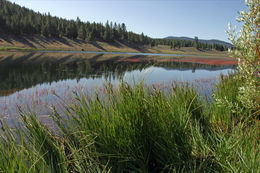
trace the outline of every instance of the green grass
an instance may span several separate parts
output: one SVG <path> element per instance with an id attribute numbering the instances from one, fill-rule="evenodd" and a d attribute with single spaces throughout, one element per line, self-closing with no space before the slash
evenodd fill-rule
<path id="1" fill-rule="evenodd" d="M 245 118 L 250 111 L 245 111 L 239 115 L 233 113 L 228 107 L 224 108 L 214 102 L 208 103 L 202 98 L 197 93 L 190 85 L 173 85 L 167 92 L 159 88 L 146 86 L 141 82 L 132 86 L 124 82 L 116 87 L 106 83 L 104 93 L 97 93 L 91 97 L 79 92 L 75 93 L 75 103 L 64 107 L 65 115 L 59 115 L 54 108 L 52 117 L 57 126 L 53 129 L 49 129 L 38 121 L 35 114 L 21 112 L 21 118 L 25 126 L 12 129 L 3 123 L 0 140 L 0 172 L 132 172 L 234 172 L 260 172 L 260 155 L 259 151 L 260 145 L 260 125 L 258 121 L 252 118 Z M 227 97 L 231 102 L 236 102 L 236 90 L 239 82 L 230 77 L 222 81 L 219 85 L 215 95 L 219 97 Z"/>

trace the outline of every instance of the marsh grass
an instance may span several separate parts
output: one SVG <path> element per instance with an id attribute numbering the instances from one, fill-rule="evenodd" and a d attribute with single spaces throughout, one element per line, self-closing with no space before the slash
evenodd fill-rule
<path id="1" fill-rule="evenodd" d="M 246 118 L 241 118 L 244 114 L 234 116 L 232 111 L 217 105 L 213 102 L 209 103 L 199 96 L 193 87 L 186 85 L 174 85 L 166 90 L 162 90 L 157 87 L 147 87 L 142 82 L 132 85 L 122 81 L 117 87 L 107 83 L 103 94 L 97 93 L 91 97 L 76 91 L 73 104 L 64 105 L 65 115 L 61 115 L 53 108 L 52 120 L 56 123 L 56 129 L 50 129 L 39 121 L 33 113 L 21 112 L 21 117 L 25 126 L 10 129 L 3 121 L 0 140 L 0 172 L 132 172 L 260 172 L 259 138 L 260 134 L 258 121 Z M 234 102 L 236 101 L 235 93 L 236 85 L 224 85 L 220 82 L 216 96 L 226 96 Z"/>

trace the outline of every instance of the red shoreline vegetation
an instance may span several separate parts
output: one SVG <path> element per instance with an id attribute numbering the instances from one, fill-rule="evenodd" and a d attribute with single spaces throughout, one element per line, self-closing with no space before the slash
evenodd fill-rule
<path id="1" fill-rule="evenodd" d="M 161 59 L 153 58 L 145 59 L 145 60 L 149 60 L 159 62 L 186 62 L 197 63 L 211 65 L 237 65 L 238 63 L 237 59 L 228 57 L 212 58 L 204 58 L 190 57 L 186 57 L 184 58 L 173 58 L 175 59 L 167 58 L 159 58 Z M 140 62 L 144 61 L 144 59 L 140 58 L 127 58 L 119 61 L 132 62 Z"/>

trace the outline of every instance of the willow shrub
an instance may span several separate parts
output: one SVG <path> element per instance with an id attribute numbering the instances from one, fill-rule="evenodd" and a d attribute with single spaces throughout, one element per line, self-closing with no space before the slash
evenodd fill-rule
<path id="1" fill-rule="evenodd" d="M 242 80 L 239 87 L 238 86 L 237 101 L 240 102 L 244 108 L 251 110 L 251 114 L 256 118 L 260 118 L 259 108 L 260 102 L 260 92 L 259 88 L 260 82 L 259 74 L 260 64 L 260 30 L 259 32 L 260 24 L 260 0 L 246 0 L 246 4 L 248 8 L 248 11 L 241 11 L 237 21 L 242 22 L 243 24 L 240 32 L 237 33 L 235 29 L 231 29 L 231 26 L 229 26 L 229 30 L 227 32 L 229 36 L 230 41 L 234 44 L 234 50 L 230 51 L 233 56 L 239 59 L 238 70 L 238 75 L 236 75 L 237 80 Z M 235 103 L 229 102 L 224 101 L 219 98 L 223 103 L 227 102 L 227 107 Z"/>

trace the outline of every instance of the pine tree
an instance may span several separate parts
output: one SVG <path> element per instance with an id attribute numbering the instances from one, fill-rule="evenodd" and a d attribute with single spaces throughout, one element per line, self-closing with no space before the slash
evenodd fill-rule
<path id="1" fill-rule="evenodd" d="M 111 37 L 111 30 L 109 24 L 109 22 L 107 21 L 105 26 L 105 30 L 103 36 L 103 40 L 106 41 L 110 41 Z"/>
<path id="2" fill-rule="evenodd" d="M 126 32 L 126 27 L 124 23 L 122 23 L 121 27 L 120 40 L 125 41 L 123 40 L 127 40 L 127 35 L 126 34 L 127 30 Z"/>
<path id="3" fill-rule="evenodd" d="M 197 36 L 195 36 L 194 41 L 194 47 L 197 49 L 199 49 L 199 40 Z"/>
<path id="4" fill-rule="evenodd" d="M 105 30 L 104 34 L 103 35 L 103 40 L 105 41 L 109 41 L 109 31 Z"/>
<path id="5" fill-rule="evenodd" d="M 78 37 L 83 40 L 87 39 L 86 38 L 86 30 L 84 25 L 80 25 L 80 27 L 78 31 Z"/>
<path id="6" fill-rule="evenodd" d="M 43 24 L 41 30 L 41 35 L 45 36 L 46 37 L 50 36 L 48 34 L 48 33 L 46 25 Z"/>
<path id="7" fill-rule="evenodd" d="M 91 32 L 88 32 L 87 36 L 86 40 L 87 38 L 87 41 L 94 41 L 94 36 L 93 31 L 89 31 Z"/>
<path id="8" fill-rule="evenodd" d="M 144 42 L 144 38 L 145 40 L 144 36 L 143 31 L 139 37 L 139 40 L 142 45 Z"/>

